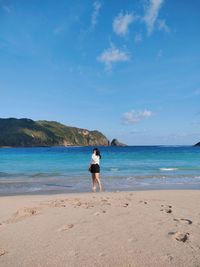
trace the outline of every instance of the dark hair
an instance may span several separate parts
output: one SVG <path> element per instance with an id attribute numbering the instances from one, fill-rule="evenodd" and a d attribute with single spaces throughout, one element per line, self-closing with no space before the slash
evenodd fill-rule
<path id="1" fill-rule="evenodd" d="M 96 155 L 99 156 L 100 160 L 101 158 L 100 150 L 98 148 L 94 148 L 93 151 L 93 152 L 96 151 Z"/>

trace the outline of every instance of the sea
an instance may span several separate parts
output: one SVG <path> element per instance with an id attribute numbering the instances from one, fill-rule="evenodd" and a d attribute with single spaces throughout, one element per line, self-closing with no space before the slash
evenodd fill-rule
<path id="1" fill-rule="evenodd" d="M 200 189 L 200 147 L 184 146 L 137 146 L 115 147 L 99 147 L 102 156 L 101 163 L 101 180 L 105 191 L 125 191 L 167 189 Z M 91 192 L 91 175 L 88 169 L 91 157 L 93 147 L 39 147 L 37 148 L 0 148 L 0 195 L 35 194 L 50 194 L 80 192 Z"/>

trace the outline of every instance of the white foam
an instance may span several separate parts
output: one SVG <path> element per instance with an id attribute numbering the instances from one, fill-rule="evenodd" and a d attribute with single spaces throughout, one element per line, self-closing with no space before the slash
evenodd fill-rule
<path id="1" fill-rule="evenodd" d="M 178 170 L 178 168 L 160 168 L 160 171 L 174 171 Z"/>

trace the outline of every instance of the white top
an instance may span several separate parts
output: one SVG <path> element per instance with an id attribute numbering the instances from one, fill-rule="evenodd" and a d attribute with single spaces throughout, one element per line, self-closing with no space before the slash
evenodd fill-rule
<path id="1" fill-rule="evenodd" d="M 94 153 L 93 152 L 91 159 L 91 164 L 100 164 L 100 157 L 98 156 Z"/>

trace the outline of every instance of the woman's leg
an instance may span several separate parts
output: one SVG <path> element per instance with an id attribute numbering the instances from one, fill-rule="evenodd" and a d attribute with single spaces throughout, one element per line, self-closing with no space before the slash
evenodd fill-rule
<path id="1" fill-rule="evenodd" d="M 96 182 L 95 173 L 92 173 L 92 188 L 93 192 L 96 192 Z"/>
<path id="2" fill-rule="evenodd" d="M 95 177 L 96 181 L 98 184 L 100 192 L 102 192 L 102 187 L 100 179 L 100 174 L 99 173 L 95 173 Z"/>

